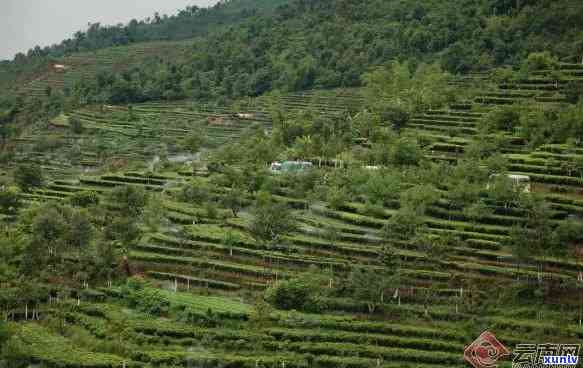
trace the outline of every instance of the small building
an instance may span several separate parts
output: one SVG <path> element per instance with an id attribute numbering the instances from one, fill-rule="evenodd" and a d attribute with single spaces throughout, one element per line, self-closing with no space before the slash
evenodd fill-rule
<path id="1" fill-rule="evenodd" d="M 208 124 L 213 125 L 217 125 L 221 126 L 230 125 L 230 121 L 225 118 L 225 116 L 219 115 L 213 115 L 215 116 L 210 116 L 207 118 Z"/>
<path id="2" fill-rule="evenodd" d="M 296 172 L 302 172 L 309 169 L 313 168 L 313 163 L 306 161 L 284 161 L 282 162 L 273 162 L 270 167 L 270 171 L 273 173 Z"/>
<path id="3" fill-rule="evenodd" d="M 69 69 L 70 69 L 70 67 L 66 65 L 62 64 L 53 64 L 52 67 L 54 70 L 59 71 L 65 71 Z"/>

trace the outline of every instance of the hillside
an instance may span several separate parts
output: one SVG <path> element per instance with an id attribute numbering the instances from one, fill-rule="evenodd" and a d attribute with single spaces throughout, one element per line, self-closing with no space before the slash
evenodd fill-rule
<path id="1" fill-rule="evenodd" d="M 126 25 L 107 26 L 96 23 L 91 25 L 87 31 L 79 31 L 73 37 L 53 46 L 42 47 L 38 46 L 25 53 L 20 53 L 11 61 L 1 61 L 0 66 L 0 83 L 4 88 L 3 93 L 13 86 L 20 87 L 24 84 L 32 84 L 31 88 L 35 88 L 40 84 L 55 87 L 61 87 L 59 74 L 51 66 L 55 64 L 87 65 L 89 70 L 84 75 L 96 76 L 91 73 L 97 63 L 104 70 L 119 72 L 119 68 L 108 68 L 109 64 L 122 65 L 140 64 L 144 60 L 140 56 L 165 56 L 163 52 L 183 43 L 175 41 L 183 41 L 217 31 L 226 25 L 233 25 L 248 17 L 261 14 L 270 14 L 282 1 L 248 0 L 219 1 L 215 6 L 208 8 L 188 7 L 174 15 L 155 15 L 154 19 L 133 20 Z M 166 41 L 167 45 L 159 47 L 158 41 Z M 72 72 L 73 77 L 67 79 L 77 79 L 79 75 Z M 124 55 L 126 51 L 132 54 L 131 59 Z M 59 82 L 50 83 L 55 76 Z M 131 46 L 140 43 L 147 43 L 143 46 Z M 47 79 L 49 83 L 43 83 Z"/>
<path id="2" fill-rule="evenodd" d="M 402 1 L 300 0 L 186 41 L 143 42 L 72 54 L 58 60 L 71 69 L 51 73 L 20 90 L 26 98 L 0 100 L 2 131 L 0 166 L 0 306 L 0 362 L 12 367 L 255 367 L 417 367 L 466 367 L 463 349 L 487 329 L 513 352 L 519 344 L 579 344 L 583 339 L 583 69 L 567 46 L 581 39 L 571 21 L 582 8 L 574 2 L 565 14 L 562 7 L 547 1 Z M 528 29 L 523 38 L 505 41 L 505 57 L 477 66 L 474 58 L 502 47 L 471 27 L 492 31 L 495 22 L 511 30 Z M 414 34 L 430 30 L 448 43 L 425 50 Z M 556 14 L 565 15 L 557 29 L 548 30 Z M 512 357 L 498 364 L 510 368 Z"/>
<path id="3" fill-rule="evenodd" d="M 26 58 L 18 58 L 7 66 L 11 67 L 10 75 L 22 75 L 21 81 L 50 79 L 52 75 L 18 72 L 19 68 L 45 71 L 50 61 L 71 53 L 117 45 L 124 39 L 125 44 L 164 39 L 182 39 L 200 35 L 207 35 L 193 42 L 194 50 L 185 58 L 172 61 L 172 88 L 177 96 L 204 99 L 233 99 L 261 94 L 272 89 L 292 91 L 314 88 L 354 87 L 361 84 L 360 76 L 370 68 L 394 60 L 409 60 L 413 66 L 421 62 L 439 61 L 446 70 L 453 74 L 485 71 L 497 67 L 509 65 L 517 67 L 530 53 L 548 51 L 564 62 L 580 62 L 583 53 L 579 20 L 583 12 L 579 1 L 563 0 L 558 2 L 538 1 L 503 1 L 485 0 L 475 1 L 457 0 L 447 3 L 430 0 L 418 1 L 326 1 L 262 2 L 255 0 L 237 0 L 220 4 L 208 10 L 188 9 L 175 16 L 148 22 L 134 23 L 113 29 L 97 27 L 77 36 L 79 40 L 64 41 L 60 49 L 31 52 Z M 170 83 L 157 80 L 157 71 L 168 68 L 166 63 L 141 65 L 139 58 L 131 61 L 134 72 L 142 75 L 126 75 L 136 90 L 125 102 L 139 102 L 160 97 L 143 96 L 147 84 Z M 95 95 L 108 97 L 114 85 L 106 83 L 97 86 L 90 80 L 84 80 L 83 95 L 73 96 L 83 101 L 95 99 Z M 118 64 L 125 64 L 122 51 Z"/>
<path id="4" fill-rule="evenodd" d="M 167 42 L 141 43 L 129 46 L 122 46 L 90 52 L 80 53 L 57 59 L 47 66 L 47 70 L 41 73 L 34 79 L 24 84 L 17 89 L 17 93 L 28 97 L 32 96 L 43 97 L 47 92 L 48 88 L 55 91 L 71 89 L 77 81 L 85 79 L 93 79 L 101 73 L 119 73 L 130 68 L 134 65 L 143 63 L 151 59 L 161 59 L 167 61 L 175 60 L 181 58 L 192 43 L 188 41 L 184 42 Z"/>

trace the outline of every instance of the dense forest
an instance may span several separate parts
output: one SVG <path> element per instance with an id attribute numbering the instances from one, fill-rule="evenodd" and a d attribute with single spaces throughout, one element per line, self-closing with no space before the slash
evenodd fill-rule
<path id="1" fill-rule="evenodd" d="M 135 102 L 163 98 L 234 98 L 259 95 L 272 89 L 293 90 L 361 85 L 361 75 L 371 67 L 393 60 L 410 60 L 412 67 L 424 61 L 439 61 L 444 69 L 454 74 L 485 71 L 504 65 L 517 66 L 529 53 L 547 51 L 564 61 L 579 61 L 583 56 L 580 24 L 583 8 L 579 1 L 454 0 L 447 3 L 429 0 L 419 1 L 294 1 L 276 6 L 278 2 L 247 2 L 239 0 L 219 3 L 211 9 L 187 8 L 176 15 L 131 22 L 123 26 L 101 26 L 97 24 L 58 45 L 30 50 L 26 55 L 20 54 L 2 69 L 9 69 L 12 76 L 19 69 L 70 53 L 150 40 L 184 39 L 226 25 L 220 30 L 194 42 L 192 54 L 179 61 L 161 64 L 154 62 L 136 66 L 122 75 L 102 75 L 95 81 L 83 81 L 73 93 L 84 101 Z"/>
<path id="2" fill-rule="evenodd" d="M 65 40 L 58 44 L 43 47 L 39 46 L 16 55 L 12 61 L 0 61 L 0 82 L 5 83 L 13 81 L 20 75 L 44 70 L 47 63 L 60 57 L 71 54 L 136 43 L 161 40 L 179 40 L 202 36 L 227 24 L 235 24 L 241 20 L 257 14 L 267 14 L 282 1 L 248 0 L 224 0 L 209 8 L 200 8 L 196 6 L 190 6 L 173 15 L 160 14 L 156 13 L 151 17 L 141 20 L 134 19 L 127 24 L 109 25 L 104 25 L 97 23 L 90 24 L 87 30 L 76 32 L 73 37 Z"/>
<path id="3" fill-rule="evenodd" d="M 182 62 L 143 65 L 120 76 L 103 76 L 96 82 L 89 81 L 78 86 L 77 92 L 85 100 L 104 96 L 112 102 L 134 102 L 162 98 L 235 98 L 258 95 L 273 89 L 292 91 L 313 88 L 349 87 L 361 85 L 361 76 L 370 68 L 394 60 L 409 61 L 412 68 L 424 61 L 439 61 L 444 69 L 453 74 L 485 71 L 504 65 L 518 66 L 531 52 L 548 51 L 564 60 L 580 59 L 583 51 L 579 21 L 583 8 L 580 3 L 572 2 L 571 6 L 551 1 L 456 1 L 447 3 L 435 1 L 347 1 L 298 1 L 280 6 L 273 17 L 252 17 L 217 34 L 195 42 L 193 55 Z"/>

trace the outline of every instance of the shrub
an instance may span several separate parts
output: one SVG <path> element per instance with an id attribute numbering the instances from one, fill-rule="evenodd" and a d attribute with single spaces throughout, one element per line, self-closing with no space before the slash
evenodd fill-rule
<path id="1" fill-rule="evenodd" d="M 125 217 L 119 217 L 110 222 L 105 229 L 104 235 L 107 240 L 117 240 L 122 242 L 125 244 L 129 244 L 133 243 L 137 239 L 138 239 L 141 233 L 139 228 L 133 218 Z"/>
<path id="2" fill-rule="evenodd" d="M 147 287 L 148 285 L 144 282 L 135 278 L 130 278 L 127 282 L 122 291 L 124 298 L 128 303 L 130 307 L 146 313 L 159 316 L 168 312 L 170 305 L 169 301 L 164 298 L 161 292 L 156 289 Z"/>
<path id="3" fill-rule="evenodd" d="M 583 225 L 579 222 L 575 220 L 568 220 L 561 223 L 555 230 L 555 236 L 560 244 L 571 244 L 583 241 Z"/>
<path id="4" fill-rule="evenodd" d="M 360 193 L 367 196 L 373 204 L 387 205 L 391 199 L 398 199 L 402 187 L 402 183 L 400 177 L 394 174 L 376 173 L 377 172 L 371 174 L 366 182 L 359 189 Z"/>
<path id="5" fill-rule="evenodd" d="M 8 324 L 3 321 L 0 321 L 0 352 L 3 347 L 5 343 L 9 340 L 11 334 L 10 333 L 8 326 Z"/>
<path id="6" fill-rule="evenodd" d="M 580 100 L 583 95 L 583 83 L 582 83 L 578 81 L 570 81 L 567 86 L 564 92 L 567 102 L 574 104 L 580 101 Z"/>
<path id="7" fill-rule="evenodd" d="M 183 143 L 184 147 L 190 151 L 191 152 L 197 152 L 206 144 L 205 135 L 202 131 L 198 130 L 193 131 L 195 132 L 190 133 L 190 135 L 184 139 Z"/>
<path id="8" fill-rule="evenodd" d="M 364 215 L 379 218 L 383 218 L 386 216 L 384 208 L 382 205 L 378 205 L 373 203 L 369 201 L 366 201 L 363 207 L 358 210 Z"/>
<path id="9" fill-rule="evenodd" d="M 79 118 L 75 117 L 69 117 L 68 121 L 70 129 L 74 134 L 82 134 L 84 129 L 83 124 Z"/>
<path id="10" fill-rule="evenodd" d="M 13 213 L 17 211 L 20 206 L 20 198 L 18 193 L 18 189 L 13 187 L 5 188 L 0 189 L 0 209 L 5 213 Z"/>
<path id="11" fill-rule="evenodd" d="M 519 125 L 521 116 L 520 112 L 515 107 L 509 106 L 505 106 L 503 107 L 499 107 L 493 110 L 486 115 L 484 119 L 487 127 L 491 131 L 501 130 L 506 131 L 513 131 L 515 127 Z"/>
<path id="12" fill-rule="evenodd" d="M 410 115 L 408 111 L 402 107 L 396 106 L 387 106 L 381 109 L 380 114 L 382 122 L 391 124 L 394 129 L 398 131 L 406 126 L 410 118 Z"/>
<path id="13" fill-rule="evenodd" d="M 14 175 L 14 178 L 17 184 L 23 191 L 27 192 L 31 189 L 36 187 L 40 187 L 43 183 L 43 175 L 41 167 L 37 165 L 32 164 L 30 165 L 22 165 L 16 168 Z"/>
<path id="14" fill-rule="evenodd" d="M 211 201 L 207 201 L 204 206 L 205 216 L 210 219 L 217 219 L 219 215 L 217 207 L 215 203 Z"/>
<path id="15" fill-rule="evenodd" d="M 311 312 L 320 312 L 327 308 L 323 296 L 326 289 L 323 285 L 325 281 L 323 276 L 312 269 L 298 277 L 283 281 L 280 281 L 266 291 L 266 300 L 271 304 L 281 309 L 288 310 L 301 310 Z"/>
<path id="16" fill-rule="evenodd" d="M 515 73 L 511 67 L 501 67 L 499 68 L 495 68 L 492 73 L 492 79 L 497 83 L 508 83 L 512 81 L 516 78 L 516 74 Z"/>
<path id="17" fill-rule="evenodd" d="M 556 69 L 559 63 L 557 58 L 553 57 L 550 52 L 546 51 L 544 52 L 537 52 L 529 54 L 527 58 L 523 63 L 523 67 L 524 67 L 529 71 L 545 70 L 552 69 Z"/>
<path id="18" fill-rule="evenodd" d="M 387 241 L 401 240 L 405 240 L 405 241 L 413 239 L 422 225 L 422 218 L 414 211 L 410 209 L 404 208 L 398 211 L 398 213 L 391 217 L 383 228 L 383 236 Z"/>
<path id="19" fill-rule="evenodd" d="M 109 200 L 126 215 L 133 216 L 141 214 L 148 201 L 148 196 L 144 189 L 129 185 L 127 186 L 116 187 L 109 194 Z"/>
<path id="20" fill-rule="evenodd" d="M 392 163 L 399 166 L 414 165 L 418 165 L 422 158 L 423 154 L 417 140 L 415 139 L 405 137 L 397 140 L 394 144 L 391 149 L 390 155 L 390 159 Z"/>
<path id="21" fill-rule="evenodd" d="M 337 210 L 343 207 L 350 199 L 347 191 L 341 188 L 337 187 L 330 187 L 327 194 L 327 201 L 330 207 Z"/>
<path id="22" fill-rule="evenodd" d="M 99 204 L 100 200 L 99 194 L 94 191 L 84 191 L 73 194 L 69 199 L 72 205 L 82 207 L 87 207 Z"/>
<path id="23" fill-rule="evenodd" d="M 60 147 L 63 143 L 63 141 L 55 137 L 46 136 L 42 136 L 36 144 L 35 149 L 40 152 L 52 151 Z"/>
<path id="24" fill-rule="evenodd" d="M 277 242 L 283 236 L 295 230 L 296 226 L 294 218 L 290 210 L 285 204 L 274 202 L 272 198 L 259 198 L 255 206 L 252 210 L 253 217 L 249 228 L 250 232 L 255 239 L 264 242 Z"/>
<path id="25" fill-rule="evenodd" d="M 181 195 L 182 200 L 186 202 L 198 204 L 208 201 L 211 195 L 210 190 L 207 184 L 199 180 L 195 180 L 182 188 Z"/>
<path id="26" fill-rule="evenodd" d="M 267 299 L 274 305 L 281 309 L 290 310 L 295 309 L 302 310 L 310 297 L 310 290 L 302 283 L 295 280 L 290 280 L 288 281 L 281 281 L 275 285 L 275 286 L 268 290 Z"/>

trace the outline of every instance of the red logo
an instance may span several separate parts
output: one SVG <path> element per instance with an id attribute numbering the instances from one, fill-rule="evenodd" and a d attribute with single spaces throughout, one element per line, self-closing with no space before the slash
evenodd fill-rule
<path id="1" fill-rule="evenodd" d="M 500 343 L 492 333 L 485 331 L 471 344 L 464 349 L 464 359 L 471 364 L 475 368 L 497 368 L 497 361 L 503 357 L 512 354 L 505 346 Z"/>

